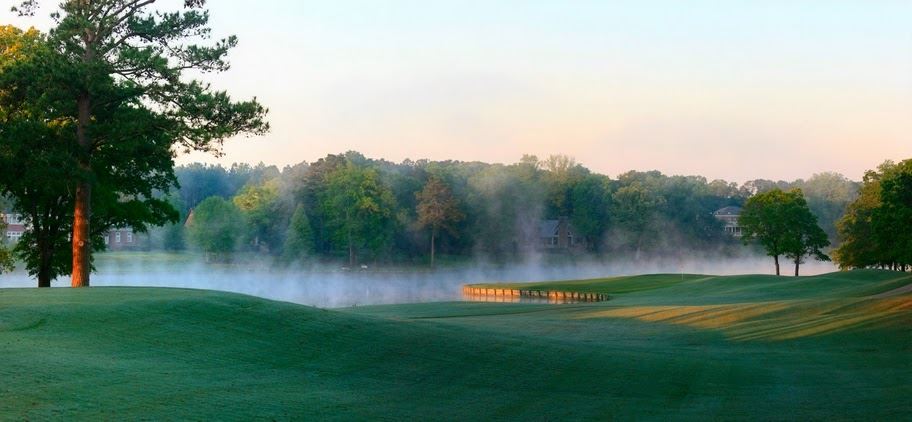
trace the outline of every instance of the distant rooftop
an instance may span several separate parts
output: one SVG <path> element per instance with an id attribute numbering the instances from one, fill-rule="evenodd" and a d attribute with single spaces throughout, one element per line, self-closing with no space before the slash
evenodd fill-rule
<path id="1" fill-rule="evenodd" d="M 548 238 L 559 235 L 558 234 L 559 220 L 542 220 L 539 225 L 540 231 L 540 237 L 544 238 Z"/>
<path id="2" fill-rule="evenodd" d="M 736 216 L 741 214 L 741 207 L 733 206 L 727 206 L 712 213 L 716 216 Z"/>

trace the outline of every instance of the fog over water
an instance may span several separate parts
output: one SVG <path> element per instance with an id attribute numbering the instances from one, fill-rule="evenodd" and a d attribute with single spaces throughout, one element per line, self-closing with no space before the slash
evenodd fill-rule
<path id="1" fill-rule="evenodd" d="M 237 265 L 209 264 L 185 259 L 174 262 L 146 259 L 122 257 L 107 259 L 103 255 L 98 261 L 98 270 L 92 277 L 93 286 L 141 286 L 207 289 L 241 293 L 271 299 L 327 308 L 382 304 L 461 300 L 461 286 L 466 283 L 540 281 L 593 278 L 622 275 L 661 273 L 683 273 L 721 275 L 744 274 L 772 274 L 774 270 L 772 260 L 766 257 L 701 260 L 685 260 L 670 262 L 655 260 L 638 264 L 628 261 L 591 261 L 548 265 L 540 260 L 506 266 L 481 263 L 434 271 L 420 270 L 393 270 L 373 269 L 346 271 L 336 267 L 305 270 L 282 269 L 263 263 Z M 37 283 L 20 270 L 0 276 L 0 287 L 34 287 Z M 810 262 L 801 266 L 801 275 L 812 275 L 836 271 L 832 263 Z M 68 276 L 53 282 L 54 287 L 68 286 Z M 782 262 L 782 274 L 791 274 L 793 266 Z"/>

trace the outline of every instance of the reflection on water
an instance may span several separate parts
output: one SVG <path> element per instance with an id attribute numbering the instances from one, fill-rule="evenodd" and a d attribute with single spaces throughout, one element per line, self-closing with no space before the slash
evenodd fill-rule
<path id="1" fill-rule="evenodd" d="M 504 296 L 470 295 L 464 295 L 462 300 L 470 302 L 510 303 L 524 303 L 547 304 L 567 304 L 590 303 L 594 301 L 567 298 L 545 297 Z"/>
<path id="2" fill-rule="evenodd" d="M 572 292 L 543 290 L 521 289 L 487 288 L 467 285 L 462 288 L 464 301 L 511 303 L 525 302 L 561 304 L 568 303 L 600 302 L 610 300 L 609 296 L 605 294 L 586 292 Z"/>

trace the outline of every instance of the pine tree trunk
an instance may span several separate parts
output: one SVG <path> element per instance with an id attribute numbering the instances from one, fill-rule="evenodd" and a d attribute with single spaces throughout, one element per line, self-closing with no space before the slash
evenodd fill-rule
<path id="1" fill-rule="evenodd" d="M 778 277 L 780 274 L 780 270 L 779 259 L 778 255 L 776 256 L 774 256 L 774 258 L 776 274 Z"/>
<path id="2" fill-rule="evenodd" d="M 89 275 L 91 266 L 89 262 L 90 243 L 90 230 L 89 221 L 91 210 L 90 202 L 91 194 L 91 187 L 88 182 L 81 181 L 77 183 L 72 240 L 72 248 L 73 254 L 71 283 L 72 287 L 88 287 L 90 283 Z"/>
<path id="3" fill-rule="evenodd" d="M 92 189 L 90 183 L 83 178 L 77 182 L 75 198 L 74 220 L 72 238 L 72 257 L 73 255 L 71 282 L 72 287 L 88 287 L 90 283 L 90 273 L 91 269 L 90 260 L 91 247 L 90 234 L 91 200 Z M 77 140 L 83 157 L 79 157 L 80 170 L 85 173 L 89 173 L 91 169 L 89 158 L 90 150 L 90 145 L 86 129 L 90 120 L 90 99 L 86 93 L 77 100 L 78 111 Z"/>

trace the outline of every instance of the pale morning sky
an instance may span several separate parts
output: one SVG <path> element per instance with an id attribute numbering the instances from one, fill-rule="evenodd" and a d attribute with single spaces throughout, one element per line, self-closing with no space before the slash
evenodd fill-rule
<path id="1" fill-rule="evenodd" d="M 912 158 L 912 1 L 794 1 L 593 1 L 433 0 L 395 1 L 209 0 L 215 33 L 237 34 L 242 42 L 232 55 L 233 70 L 210 80 L 240 98 L 255 95 L 271 109 L 272 132 L 264 137 L 229 141 L 221 160 L 203 155 L 182 156 L 179 161 L 262 162 L 281 166 L 349 150 L 395 161 L 423 158 L 515 162 L 523 154 L 569 154 L 594 171 L 612 175 L 631 169 L 657 169 L 670 174 L 695 174 L 737 181 L 759 178 L 792 179 L 823 171 L 839 171 L 854 179 L 883 160 Z M 2 8 L 0 22 L 47 28 L 49 6 L 29 21 L 17 18 Z M 162 5 L 183 3 L 177 0 L 161 0 Z"/>

